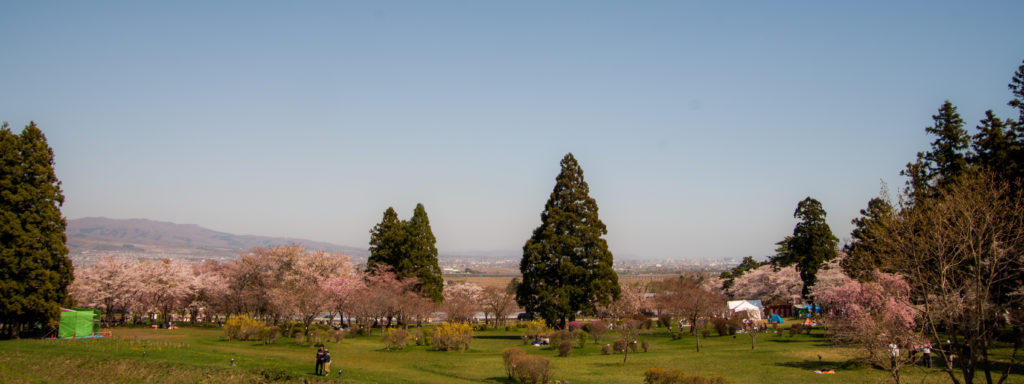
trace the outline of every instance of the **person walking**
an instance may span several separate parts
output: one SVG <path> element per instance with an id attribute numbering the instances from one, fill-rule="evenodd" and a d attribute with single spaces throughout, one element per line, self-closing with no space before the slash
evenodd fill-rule
<path id="1" fill-rule="evenodd" d="M 922 348 L 922 354 L 925 361 L 925 366 L 928 368 L 932 368 L 931 355 L 932 351 L 931 350 L 932 347 L 930 341 L 927 341 Z"/>
<path id="2" fill-rule="evenodd" d="M 316 362 L 315 375 L 322 375 L 324 370 L 324 361 L 326 354 L 325 348 L 322 346 L 320 346 L 316 354 Z"/>
<path id="3" fill-rule="evenodd" d="M 329 352 L 330 351 L 325 349 L 324 354 L 322 366 L 323 376 L 328 376 L 330 373 L 331 357 Z"/>

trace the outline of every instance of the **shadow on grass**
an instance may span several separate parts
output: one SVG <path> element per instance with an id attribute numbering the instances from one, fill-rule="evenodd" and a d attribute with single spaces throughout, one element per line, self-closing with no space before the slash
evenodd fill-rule
<path id="1" fill-rule="evenodd" d="M 487 378 L 484 380 L 485 382 L 504 383 L 511 384 L 515 383 L 519 383 L 519 381 L 515 379 L 511 379 L 506 376 L 497 376 L 495 377 L 491 377 Z"/>
<path id="2" fill-rule="evenodd" d="M 490 339 L 511 340 L 521 340 L 521 336 L 511 335 L 490 335 L 488 336 L 474 336 L 474 338 L 479 339 Z"/>
<path id="3" fill-rule="evenodd" d="M 856 359 L 854 360 L 841 361 L 814 359 L 809 359 L 802 361 L 796 361 L 775 363 L 776 366 L 796 368 L 810 371 L 827 369 L 844 370 L 859 370 L 867 368 L 872 368 L 870 364 L 865 361 Z"/>

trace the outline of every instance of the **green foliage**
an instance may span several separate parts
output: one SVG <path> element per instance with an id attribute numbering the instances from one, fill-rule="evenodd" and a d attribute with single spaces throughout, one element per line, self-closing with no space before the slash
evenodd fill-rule
<path id="1" fill-rule="evenodd" d="M 523 248 L 523 257 L 519 266 L 524 278 L 517 288 L 516 300 L 527 312 L 536 313 L 549 324 L 564 323 L 579 311 L 594 313 L 597 305 L 606 305 L 620 296 L 620 289 L 617 275 L 612 268 L 613 256 L 602 236 L 608 232 L 598 216 L 597 202 L 589 196 L 589 188 L 583 177 L 583 171 L 570 152 L 561 160 L 561 171 L 556 178 L 556 183 L 541 215 L 541 225 L 535 229 Z"/>
<path id="2" fill-rule="evenodd" d="M 64 197 L 53 167 L 54 155 L 43 134 L 33 121 L 17 136 L 8 127 L 7 123 L 0 124 L 0 298 L 0 324 L 5 324 L 9 337 L 18 337 L 23 327 L 40 324 L 46 327 L 56 322 L 60 306 L 66 304 L 68 298 L 67 289 L 73 278 L 73 269 L 66 245 L 65 227 L 66 221 L 61 212 Z"/>
<path id="3" fill-rule="evenodd" d="M 816 281 L 817 272 L 823 264 L 834 259 L 837 255 L 836 249 L 838 242 L 825 220 L 826 213 L 819 201 L 808 197 L 799 203 L 794 213 L 794 217 L 800 220 L 795 227 L 792 236 L 788 236 L 782 241 L 778 243 L 777 255 L 771 258 L 770 262 L 777 267 L 783 267 L 795 264 L 803 282 L 802 295 L 806 298 L 809 294 L 809 289 Z"/>
<path id="4" fill-rule="evenodd" d="M 763 265 L 764 263 L 757 262 L 752 256 L 747 256 L 742 259 L 740 264 L 728 271 L 724 271 L 720 274 L 720 278 L 723 279 L 722 288 L 724 290 L 731 288 L 735 279 L 740 277 L 747 271 L 756 269 Z"/>
<path id="5" fill-rule="evenodd" d="M 578 348 L 584 348 L 590 336 L 589 333 L 583 330 L 579 330 L 577 333 L 577 344 Z"/>
<path id="6" fill-rule="evenodd" d="M 955 106 L 947 100 L 939 107 L 938 114 L 931 116 L 935 124 L 925 128 L 926 132 L 936 137 L 932 143 L 929 152 L 918 152 L 916 162 L 907 164 L 907 168 L 901 173 L 909 178 L 907 188 L 915 198 L 922 198 L 934 195 L 937 187 L 944 186 L 955 177 L 961 174 L 963 170 L 967 168 L 967 151 L 970 139 L 967 132 L 963 127 L 964 123 Z"/>
<path id="7" fill-rule="evenodd" d="M 870 200 L 866 209 L 860 210 L 861 217 L 853 219 L 854 228 L 851 234 L 852 240 L 843 248 L 847 255 L 840 261 L 840 265 L 845 273 L 853 278 L 866 278 L 874 270 L 882 265 L 881 255 L 887 253 L 882 239 L 885 235 L 886 229 L 885 224 L 895 213 L 893 206 L 884 197 L 877 197 Z"/>
<path id="8" fill-rule="evenodd" d="M 459 350 L 468 350 L 469 346 L 472 341 L 473 333 L 472 327 L 468 324 L 462 323 L 450 323 L 446 322 L 435 328 L 432 343 L 435 349 L 444 351 Z"/>
<path id="9" fill-rule="evenodd" d="M 443 281 L 437 259 L 436 239 L 432 232 L 427 214 L 422 204 L 417 204 L 412 218 L 408 221 L 399 221 L 397 214 L 391 206 L 385 211 L 381 222 L 371 229 L 370 254 L 367 264 L 367 270 L 372 271 L 376 265 L 388 265 L 400 279 L 415 278 L 417 282 L 416 289 L 426 297 L 438 302 L 443 301 Z"/>

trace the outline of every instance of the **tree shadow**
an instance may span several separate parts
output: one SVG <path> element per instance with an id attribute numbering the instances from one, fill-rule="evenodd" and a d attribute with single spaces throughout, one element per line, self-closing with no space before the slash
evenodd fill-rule
<path id="1" fill-rule="evenodd" d="M 502 383 L 513 384 L 519 383 L 519 381 L 515 379 L 511 379 L 506 376 L 497 376 L 493 377 L 489 377 L 483 380 L 486 382 Z"/>
<path id="2" fill-rule="evenodd" d="M 474 338 L 479 339 L 487 339 L 508 340 L 521 340 L 521 336 L 513 335 L 488 335 L 486 336 L 474 336 Z"/>

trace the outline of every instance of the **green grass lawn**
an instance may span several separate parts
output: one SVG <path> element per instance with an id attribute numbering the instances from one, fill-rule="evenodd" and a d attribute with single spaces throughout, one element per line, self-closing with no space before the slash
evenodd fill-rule
<path id="1" fill-rule="evenodd" d="M 889 381 L 887 372 L 849 362 L 860 354 L 857 349 L 831 347 L 820 330 L 808 335 L 787 336 L 759 335 L 756 350 L 750 350 L 750 339 L 747 335 L 701 338 L 701 352 L 696 352 L 694 337 L 672 340 L 664 329 L 655 329 L 640 338 L 651 343 L 650 351 L 630 354 L 625 365 L 621 354 L 601 355 L 600 346 L 589 342 L 583 349 L 575 349 L 570 357 L 557 357 L 557 350 L 522 345 L 517 329 L 477 332 L 469 351 L 439 352 L 423 346 L 412 346 L 400 351 L 385 351 L 380 336 L 349 338 L 339 343 L 327 343 L 333 358 L 331 377 L 323 378 L 313 375 L 315 347 L 295 344 L 290 338 L 281 338 L 277 344 L 265 345 L 253 342 L 226 341 L 220 329 L 192 328 L 157 330 L 145 328 L 114 329 L 115 338 L 68 340 L 16 340 L 0 342 L 0 383 L 177 383 L 181 382 L 236 383 L 264 382 L 423 383 L 446 383 L 475 382 L 512 383 L 505 376 L 501 353 L 504 348 L 515 347 L 550 358 L 553 365 L 553 379 L 575 383 L 641 383 L 644 371 L 650 368 L 677 368 L 690 375 L 722 376 L 734 383 L 871 383 Z M 903 372 L 908 383 L 934 383 L 949 382 L 941 371 L 910 367 Z M 1019 364 L 1009 382 L 1024 383 Z M 836 375 L 818 375 L 812 371 L 827 368 L 837 369 Z M 997 357 L 1005 357 L 1008 350 L 996 350 Z M 602 339 L 602 344 L 612 342 L 614 334 Z M 341 377 L 336 374 L 339 368 L 345 372 Z"/>

